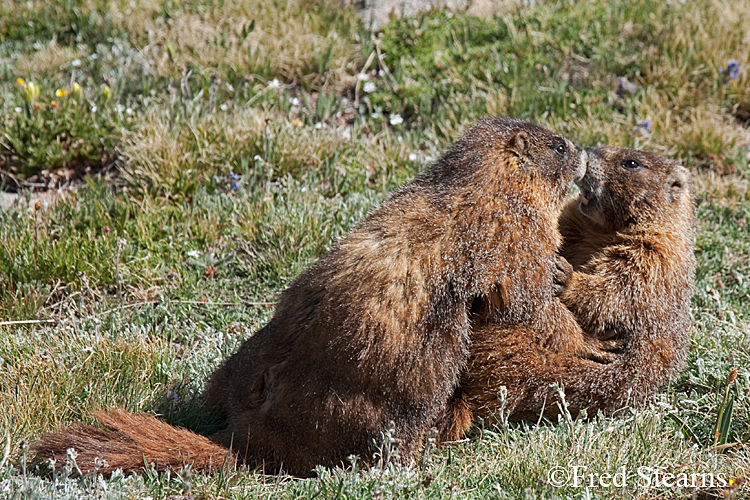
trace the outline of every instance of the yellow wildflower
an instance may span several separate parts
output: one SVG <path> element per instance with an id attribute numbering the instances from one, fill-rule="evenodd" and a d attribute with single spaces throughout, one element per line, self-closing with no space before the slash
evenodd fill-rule
<path id="1" fill-rule="evenodd" d="M 29 103 L 35 103 L 39 96 L 40 92 L 39 86 L 32 82 L 28 82 L 24 87 L 24 92 L 26 99 Z"/>
<path id="2" fill-rule="evenodd" d="M 20 87 L 20 86 L 24 86 L 26 83 L 24 79 L 20 77 L 16 79 L 16 85 Z"/>
<path id="3" fill-rule="evenodd" d="M 298 118 L 295 118 L 292 122 L 292 124 L 299 127 L 303 127 L 304 125 L 302 121 Z"/>
<path id="4" fill-rule="evenodd" d="M 106 85 L 105 84 L 102 88 L 102 103 L 105 104 L 108 102 L 111 97 L 112 92 L 110 87 Z"/>
<path id="5" fill-rule="evenodd" d="M 82 94 L 82 89 L 81 85 L 77 82 L 73 82 L 71 86 L 71 91 L 70 89 L 71 97 L 77 100 L 79 100 Z"/>
<path id="6" fill-rule="evenodd" d="M 64 97 L 69 93 L 68 90 L 64 89 L 57 89 L 55 93 L 56 97 L 60 98 Z"/>

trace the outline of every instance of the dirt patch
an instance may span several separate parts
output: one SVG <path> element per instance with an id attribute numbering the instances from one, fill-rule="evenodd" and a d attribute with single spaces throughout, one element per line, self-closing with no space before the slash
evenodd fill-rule
<path id="1" fill-rule="evenodd" d="M 0 192 L 0 210 L 6 211 L 15 205 L 21 209 L 27 208 L 32 209 L 38 201 L 45 207 L 51 204 L 61 195 L 61 191 L 55 190 L 46 190 L 48 191 L 33 192 L 27 191 L 19 193 Z"/>
<path id="2" fill-rule="evenodd" d="M 0 190 L 0 210 L 7 211 L 15 205 L 20 209 L 33 209 L 37 202 L 41 202 L 44 207 L 54 203 L 58 198 L 74 193 L 85 187 L 91 179 L 97 181 L 103 180 L 107 184 L 108 188 L 116 190 L 122 187 L 123 183 L 118 166 L 118 162 L 113 162 L 105 167 L 95 170 L 90 168 L 77 171 L 62 169 L 41 173 L 29 180 L 10 179 L 6 172 L 0 169 L 0 179 L 2 186 Z"/>
<path id="3" fill-rule="evenodd" d="M 414 17 L 420 13 L 429 11 L 433 9 L 447 8 L 456 11 L 467 11 L 470 15 L 483 16 L 488 16 L 496 12 L 522 4 L 521 0 L 383 0 L 355 0 L 353 3 L 363 21 L 367 26 L 372 22 L 373 29 L 378 29 L 388 22 L 391 15 L 398 17 Z"/>

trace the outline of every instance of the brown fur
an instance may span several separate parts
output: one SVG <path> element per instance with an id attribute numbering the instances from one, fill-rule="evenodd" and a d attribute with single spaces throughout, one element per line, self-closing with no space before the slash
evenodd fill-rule
<path id="1" fill-rule="evenodd" d="M 641 403 L 660 386 L 675 376 L 684 367 L 689 331 L 689 313 L 695 267 L 694 251 L 694 217 L 687 170 L 672 160 L 642 151 L 611 146 L 588 149 L 588 171 L 580 184 L 582 195 L 567 205 L 559 222 L 564 241 L 561 253 L 573 266 L 563 284 L 562 300 L 571 309 L 586 333 L 602 338 L 613 339 L 624 347 L 615 362 L 603 364 L 564 351 L 554 352 L 538 342 L 536 332 L 524 325 L 495 322 L 475 330 L 467 369 L 449 408 L 439 423 L 442 441 L 460 438 L 475 417 L 492 421 L 500 409 L 498 390 L 504 385 L 507 390 L 504 412 L 512 420 L 534 420 L 541 416 L 554 417 L 559 413 L 558 398 L 547 387 L 554 382 L 564 386 L 567 405 L 573 417 L 584 409 L 590 414 L 600 410 L 610 412 L 631 403 Z"/>
<path id="2" fill-rule="evenodd" d="M 569 141 L 533 124 L 502 118 L 481 120 L 430 169 L 394 194 L 282 293 L 273 319 L 253 336 L 213 374 L 204 393 L 205 407 L 222 415 L 229 426 L 209 438 L 222 447 L 232 447 L 247 464 L 308 476 L 316 465 L 337 466 L 354 453 L 369 464 L 392 421 L 403 459 L 416 459 L 430 426 L 457 386 L 468 352 L 472 315 L 493 315 L 546 333 L 536 340 L 548 349 L 597 356 L 596 340 L 589 346 L 571 314 L 552 293 L 555 253 L 561 241 L 556 225 L 571 180 L 583 176 L 583 153 Z M 118 419 L 118 413 L 101 420 L 136 445 L 125 457 L 109 452 L 120 445 L 109 436 L 96 451 L 114 467 L 138 470 L 133 464 L 145 461 L 165 465 L 181 464 L 188 457 L 196 468 L 223 462 L 227 450 L 191 447 L 198 437 L 186 436 L 184 449 L 179 445 L 162 446 L 157 436 L 147 449 L 138 437 L 157 425 L 155 419 L 143 424 Z M 102 431 L 80 426 L 44 437 L 36 447 L 41 453 L 60 455 L 69 446 L 88 446 Z M 470 306 L 488 296 L 481 311 L 471 311 Z M 79 466 L 90 469 L 91 460 Z"/>
<path id="3" fill-rule="evenodd" d="M 111 409 L 107 411 L 95 412 L 93 417 L 111 429 L 102 429 L 78 423 L 68 427 L 62 432 L 48 434 L 38 446 L 42 445 L 56 458 L 65 458 L 67 448 L 74 447 L 77 452 L 76 463 L 85 471 L 92 470 L 96 459 L 106 458 L 106 463 L 100 463 L 98 469 L 100 473 L 108 474 L 119 468 L 132 471 L 140 470 L 151 463 L 159 470 L 167 468 L 177 468 L 198 462 L 203 469 L 217 469 L 234 463 L 235 457 L 228 449 L 215 443 L 209 439 L 182 428 L 172 426 L 163 421 L 148 415 L 134 415 L 122 409 Z"/>

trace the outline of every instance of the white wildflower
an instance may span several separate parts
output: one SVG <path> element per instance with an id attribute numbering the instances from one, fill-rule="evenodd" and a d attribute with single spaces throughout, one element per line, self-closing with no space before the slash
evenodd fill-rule
<path id="1" fill-rule="evenodd" d="M 390 116 L 390 123 L 392 126 L 396 126 L 400 125 L 404 123 L 404 120 L 402 116 L 401 118 L 401 115 L 397 113 Z"/>
<path id="2" fill-rule="evenodd" d="M 291 106 L 299 106 L 300 104 L 300 99 L 296 97 L 292 97 L 290 98 L 289 99 L 289 103 L 293 105 Z"/>
<path id="3" fill-rule="evenodd" d="M 278 79 L 274 78 L 268 85 L 267 87 L 270 89 L 278 89 L 282 86 L 281 85 Z"/>
<path id="4" fill-rule="evenodd" d="M 408 155 L 408 159 L 413 162 L 413 161 L 417 161 L 418 157 L 419 156 L 415 153 L 411 153 Z"/>
<path id="5" fill-rule="evenodd" d="M 188 251 L 187 254 L 189 257 L 196 258 L 200 257 L 200 251 L 196 250 L 190 250 L 192 251 Z"/>
<path id="6" fill-rule="evenodd" d="M 77 68 L 82 66 L 82 64 L 81 60 L 77 58 L 78 59 L 74 59 L 71 63 L 72 66 Z"/>
<path id="7" fill-rule="evenodd" d="M 369 93 L 374 92 L 377 88 L 375 83 L 373 82 L 366 82 L 363 87 L 364 92 Z"/>

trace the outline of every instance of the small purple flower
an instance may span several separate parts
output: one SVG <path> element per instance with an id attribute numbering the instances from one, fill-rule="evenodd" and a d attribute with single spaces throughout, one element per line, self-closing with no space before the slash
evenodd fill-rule
<path id="1" fill-rule="evenodd" d="M 726 74 L 729 79 L 734 80 L 738 79 L 739 75 L 742 70 L 739 61 L 732 59 L 728 61 L 727 68 L 719 70 L 719 74 Z M 725 76 L 723 84 L 729 83 Z"/>
<path id="2" fill-rule="evenodd" d="M 233 190 L 237 190 L 239 186 L 240 176 L 232 171 L 230 169 L 230 171 L 227 177 L 228 177 L 231 189 Z"/>
<path id="3" fill-rule="evenodd" d="M 643 130 L 650 133 L 652 131 L 652 127 L 649 121 L 646 119 L 637 124 L 635 131 Z"/>
<path id="4" fill-rule="evenodd" d="M 728 62 L 727 71 L 730 79 L 736 80 L 741 72 L 741 68 L 739 62 L 739 61 L 733 59 Z"/>

